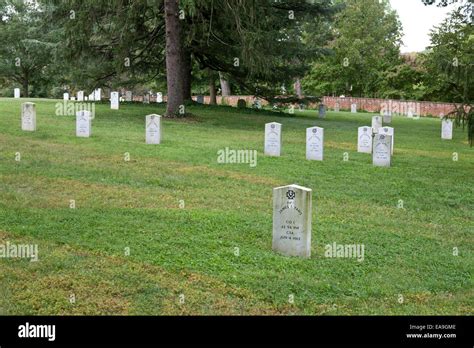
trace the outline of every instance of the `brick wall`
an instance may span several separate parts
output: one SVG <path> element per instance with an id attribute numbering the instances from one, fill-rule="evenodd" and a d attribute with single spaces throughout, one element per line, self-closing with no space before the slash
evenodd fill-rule
<path id="1" fill-rule="evenodd" d="M 386 99 L 366 98 L 344 97 L 346 98 L 325 96 L 322 101 L 330 110 L 334 110 L 338 103 L 340 111 L 347 111 L 351 109 L 351 104 L 356 103 L 358 111 L 363 111 L 380 113 L 384 110 L 390 111 L 393 114 L 398 114 L 407 115 L 410 109 L 413 115 L 426 116 L 430 115 L 435 116 L 445 115 L 454 110 L 454 103 L 449 103 L 422 101 L 405 101 Z M 252 107 L 255 96 L 229 96 L 227 97 L 217 96 L 217 105 L 223 104 L 236 107 L 238 99 L 243 99 L 247 101 L 247 106 Z M 142 101 L 144 96 L 138 95 L 133 95 L 133 101 Z M 209 104 L 210 96 L 204 96 L 204 104 Z M 156 102 L 156 94 L 150 97 L 150 103 Z M 261 105 L 268 105 L 268 102 L 261 100 Z M 317 108 L 317 105 L 310 105 L 311 108 Z M 163 94 L 163 101 L 166 101 L 166 96 Z M 197 96 L 193 96 L 193 100 L 197 101 Z"/>
<path id="2" fill-rule="evenodd" d="M 455 104 L 451 103 L 432 102 L 424 101 L 404 101 L 387 99 L 365 98 L 357 98 L 347 97 L 343 98 L 339 97 L 327 97 L 323 97 L 323 103 L 330 109 L 334 109 L 338 103 L 340 110 L 350 110 L 353 103 L 357 104 L 357 111 L 380 112 L 384 109 L 390 111 L 394 114 L 399 114 L 406 115 L 410 109 L 414 115 L 425 116 L 429 115 L 438 116 L 447 114 L 455 109 Z"/>

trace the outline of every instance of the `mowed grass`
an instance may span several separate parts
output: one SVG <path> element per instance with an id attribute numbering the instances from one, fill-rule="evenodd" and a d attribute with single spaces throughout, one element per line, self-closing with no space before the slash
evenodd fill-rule
<path id="1" fill-rule="evenodd" d="M 455 128 L 453 141 L 440 140 L 440 120 L 431 118 L 413 119 L 394 117 L 395 151 L 391 168 L 372 167 L 371 155 L 357 153 L 357 127 L 371 124 L 371 114 L 329 113 L 322 121 L 313 110 L 293 115 L 191 105 L 187 110 L 196 116 L 187 119 L 163 120 L 163 140 L 161 145 L 145 145 L 145 114 L 164 113 L 164 105 L 122 104 L 119 111 L 111 111 L 108 104 L 97 104 L 91 138 L 75 138 L 75 116 L 55 116 L 55 100 L 33 100 L 37 106 L 37 132 L 22 132 L 20 128 L 20 104 L 26 100 L 0 99 L 0 244 L 39 244 L 39 261 L 0 258 L 0 314 L 12 315 L 69 314 L 144 314 L 157 315 L 180 314 L 293 314 L 318 315 L 473 314 L 473 302 L 474 150 L 467 145 L 465 132 Z M 296 183 L 313 189 L 312 259 L 286 258 L 272 251 L 272 187 Z M 315 125 L 325 128 L 324 162 L 305 161 L 305 128 Z M 283 123 L 283 147 L 281 158 L 263 156 L 264 124 L 273 121 Z M 226 149 L 257 149 L 259 163 L 253 168 L 246 164 L 218 164 L 216 151 Z M 325 244 L 364 244 L 364 260 L 325 257 Z M 70 209 L 70 200 L 75 200 L 76 209 Z M 343 161 L 344 152 L 349 153 L 349 161 Z M 21 161 L 15 161 L 15 153 L 20 153 Z M 125 153 L 129 153 L 130 161 L 124 161 Z M 456 151 L 459 161 L 452 161 Z M 403 209 L 396 207 L 402 199 Z"/>

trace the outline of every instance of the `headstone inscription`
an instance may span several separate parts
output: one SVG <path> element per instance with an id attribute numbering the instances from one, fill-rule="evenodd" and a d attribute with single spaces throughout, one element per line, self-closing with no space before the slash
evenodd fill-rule
<path id="1" fill-rule="evenodd" d="M 368 126 L 363 126 L 358 128 L 358 152 L 363 153 L 372 153 L 372 127 Z"/>
<path id="2" fill-rule="evenodd" d="M 278 187 L 273 189 L 273 232 L 272 249 L 286 256 L 296 256 L 306 258 L 310 258 L 311 254 L 311 250 L 312 190 L 307 188 L 296 185 L 287 185 L 289 186 Z"/>
<path id="3" fill-rule="evenodd" d="M 453 136 L 453 124 L 452 120 L 448 119 L 443 119 L 442 122 L 442 129 L 441 138 L 445 140 L 451 140 Z"/>
<path id="4" fill-rule="evenodd" d="M 375 166 L 390 167 L 391 163 L 391 137 L 386 135 L 381 134 L 377 134 L 374 136 L 373 147 L 373 165 Z"/>
<path id="5" fill-rule="evenodd" d="M 282 125 L 279 123 L 274 122 L 265 124 L 265 138 L 264 151 L 265 155 L 272 156 L 280 156 L 281 152 L 281 131 Z"/>
<path id="6" fill-rule="evenodd" d="M 312 127 L 306 129 L 306 159 L 311 160 L 317 160 L 322 161 L 323 159 L 324 134 L 324 129 L 319 127 Z"/>
<path id="7" fill-rule="evenodd" d="M 146 143 L 149 144 L 160 144 L 161 140 L 161 116 L 156 114 L 146 115 Z"/>
<path id="8" fill-rule="evenodd" d="M 86 110 L 81 110 L 76 113 L 76 136 L 79 137 L 90 137 L 91 135 L 91 112 Z"/>
<path id="9" fill-rule="evenodd" d="M 25 131 L 36 131 L 36 106 L 34 103 L 28 102 L 22 104 L 21 125 L 22 130 Z"/>

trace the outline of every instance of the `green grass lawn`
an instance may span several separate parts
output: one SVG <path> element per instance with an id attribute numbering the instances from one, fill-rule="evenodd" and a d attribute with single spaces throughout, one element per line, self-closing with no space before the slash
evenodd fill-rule
<path id="1" fill-rule="evenodd" d="M 55 100 L 33 100 L 37 106 L 37 132 L 22 132 L 20 128 L 20 104 L 26 100 L 0 99 L 0 243 L 38 244 L 40 261 L 0 258 L 0 315 L 47 314 L 237 314 L 373 315 L 378 314 L 472 314 L 474 301 L 472 285 L 474 213 L 474 150 L 467 145 L 465 132 L 455 128 L 453 141 L 442 141 L 440 119 L 426 118 L 416 120 L 394 116 L 395 150 L 391 168 L 373 167 L 370 155 L 357 153 L 357 127 L 371 124 L 371 114 L 330 113 L 322 120 L 317 118 L 317 112 L 307 111 L 293 115 L 264 112 L 242 112 L 236 109 L 199 106 L 189 106 L 187 110 L 196 116 L 187 119 L 163 120 L 163 140 L 161 145 L 145 145 L 145 115 L 164 112 L 164 105 L 122 104 L 119 111 L 111 111 L 108 104 L 97 104 L 91 138 L 75 138 L 75 116 L 55 116 Z M 295 183 L 313 189 L 312 259 L 282 257 L 272 251 L 272 188 Z M 325 128 L 324 162 L 305 161 L 305 129 L 315 125 Z M 276 158 L 263 156 L 264 124 L 274 121 L 284 124 L 282 157 Z M 217 151 L 225 148 L 258 150 L 258 165 L 217 163 Z M 334 242 L 341 244 L 365 244 L 364 260 L 324 257 L 324 246 Z M 343 152 L 349 153 L 349 161 L 343 162 Z M 76 209 L 69 208 L 70 200 L 75 200 Z M 398 200 L 403 200 L 404 209 L 397 208 Z M 124 161 L 125 152 L 130 153 L 130 161 Z M 458 154 L 458 161 L 453 161 L 453 152 Z M 17 151 L 22 160 L 15 161 Z"/>

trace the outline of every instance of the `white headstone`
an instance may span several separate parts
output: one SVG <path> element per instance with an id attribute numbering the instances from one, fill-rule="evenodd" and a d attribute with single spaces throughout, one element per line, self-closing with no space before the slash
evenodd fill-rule
<path id="1" fill-rule="evenodd" d="M 78 91 L 77 94 L 77 101 L 84 101 L 84 91 Z"/>
<path id="2" fill-rule="evenodd" d="M 131 102 L 132 100 L 132 92 L 130 91 L 126 91 L 125 96 L 125 101 L 127 102 Z"/>
<path id="3" fill-rule="evenodd" d="M 63 95 L 63 99 L 64 101 L 68 101 L 69 99 L 69 93 L 64 93 Z"/>
<path id="4" fill-rule="evenodd" d="M 36 131 L 36 107 L 34 103 L 27 102 L 22 104 L 21 126 L 21 127 L 23 131 Z"/>
<path id="5" fill-rule="evenodd" d="M 92 94 L 88 94 L 90 95 L 84 99 L 87 101 L 88 100 L 92 101 L 96 100 L 93 98 L 95 98 L 95 94 L 94 93 L 90 93 Z"/>
<path id="6" fill-rule="evenodd" d="M 282 125 L 279 123 L 274 122 L 265 124 L 265 138 L 264 151 L 265 155 L 274 156 L 280 156 L 281 150 L 281 129 Z"/>
<path id="7" fill-rule="evenodd" d="M 379 134 L 387 135 L 391 136 L 391 154 L 393 157 L 394 145 L 394 128 L 390 127 L 383 127 L 379 128 Z"/>
<path id="8" fill-rule="evenodd" d="M 357 151 L 361 153 L 372 153 L 372 127 L 368 126 L 363 126 L 358 128 L 358 149 Z"/>
<path id="9" fill-rule="evenodd" d="M 373 116 L 372 119 L 372 129 L 373 133 L 378 133 L 379 128 L 382 127 L 382 117 L 380 116 Z"/>
<path id="10" fill-rule="evenodd" d="M 335 103 L 335 107 L 334 110 L 335 112 L 339 112 L 340 110 L 340 105 L 337 101 L 337 103 Z"/>
<path id="11" fill-rule="evenodd" d="M 89 100 L 87 95 L 84 99 L 86 100 L 84 101 L 88 101 Z"/>
<path id="12" fill-rule="evenodd" d="M 19 88 L 15 88 L 14 91 L 14 98 L 20 98 L 20 90 Z"/>
<path id="13" fill-rule="evenodd" d="M 156 114 L 151 114 L 153 115 L 147 115 L 146 118 L 146 143 L 149 144 L 160 144 L 161 140 L 161 116 Z"/>
<path id="14" fill-rule="evenodd" d="M 373 142 L 373 166 L 379 166 L 390 167 L 391 163 L 391 136 L 380 134 L 375 134 Z"/>
<path id="15" fill-rule="evenodd" d="M 157 95 L 157 103 L 162 103 L 163 101 L 163 94 L 160 92 L 158 92 Z"/>
<path id="16" fill-rule="evenodd" d="M 76 114 L 76 136 L 79 137 L 90 137 L 91 133 L 91 113 L 90 111 L 82 110 L 83 111 L 78 111 Z"/>
<path id="17" fill-rule="evenodd" d="M 322 161 L 323 159 L 324 134 L 324 129 L 319 127 L 312 127 L 306 129 L 306 159 L 311 160 L 318 160 Z"/>
<path id="18" fill-rule="evenodd" d="M 111 109 L 118 110 L 119 108 L 119 93 L 117 92 L 111 92 L 110 97 Z"/>
<path id="19" fill-rule="evenodd" d="M 318 114 L 319 118 L 325 118 L 326 114 L 326 106 L 324 104 L 320 104 L 319 107 Z"/>
<path id="20" fill-rule="evenodd" d="M 452 120 L 447 119 L 443 119 L 442 122 L 442 129 L 441 138 L 447 140 L 451 140 L 453 136 L 453 124 Z"/>
<path id="21" fill-rule="evenodd" d="M 284 255 L 291 256 L 297 256 L 307 258 L 311 256 L 312 194 L 312 190 L 307 188 L 296 185 L 290 185 L 288 186 L 273 188 L 273 232 L 272 249 Z"/>
<path id="22" fill-rule="evenodd" d="M 75 101 L 77 99 L 73 96 L 71 96 L 70 100 L 73 101 Z"/>
<path id="23" fill-rule="evenodd" d="M 355 103 L 351 104 L 351 113 L 357 113 L 357 105 L 358 104 Z"/>
<path id="24" fill-rule="evenodd" d="M 95 96 L 92 98 L 96 101 L 101 101 L 101 88 L 98 88 L 94 90 L 93 95 Z"/>
<path id="25" fill-rule="evenodd" d="M 148 104 L 150 103 L 150 96 L 147 92 L 145 95 L 144 93 L 143 99 L 143 103 Z"/>
<path id="26" fill-rule="evenodd" d="M 389 111 L 384 111 L 383 116 L 383 123 L 391 124 L 392 120 L 392 113 Z"/>

